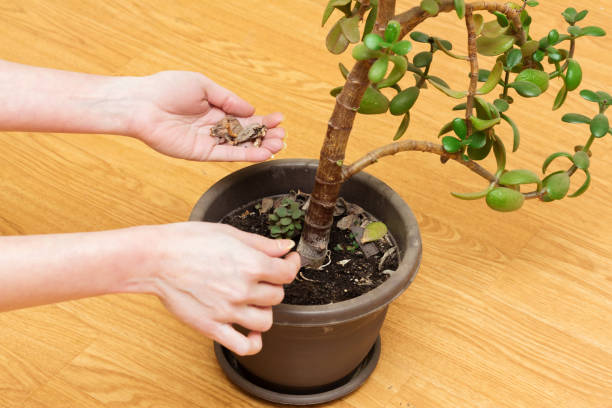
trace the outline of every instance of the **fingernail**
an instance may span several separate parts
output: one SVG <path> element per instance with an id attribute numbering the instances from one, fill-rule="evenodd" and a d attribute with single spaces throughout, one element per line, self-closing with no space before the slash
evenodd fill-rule
<path id="1" fill-rule="evenodd" d="M 270 158 L 274 158 L 275 156 L 273 153 L 270 157 Z"/>
<path id="2" fill-rule="evenodd" d="M 292 249 L 295 245 L 295 242 L 292 240 L 284 240 L 284 243 L 283 248 L 287 250 L 288 250 Z"/>

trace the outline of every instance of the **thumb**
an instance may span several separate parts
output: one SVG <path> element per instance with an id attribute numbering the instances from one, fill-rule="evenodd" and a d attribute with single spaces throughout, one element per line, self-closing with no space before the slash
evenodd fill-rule
<path id="1" fill-rule="evenodd" d="M 245 232 L 237 229 L 231 229 L 230 234 L 245 244 L 272 257 L 280 257 L 286 254 L 295 246 L 295 242 L 290 239 L 271 239 L 257 234 Z"/>

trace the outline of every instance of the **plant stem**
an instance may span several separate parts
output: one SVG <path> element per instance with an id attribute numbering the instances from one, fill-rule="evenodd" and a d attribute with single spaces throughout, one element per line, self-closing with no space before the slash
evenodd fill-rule
<path id="1" fill-rule="evenodd" d="M 504 86 L 502 98 L 505 99 L 507 98 L 508 94 L 508 87 L 510 76 L 510 71 L 506 71 L 506 73 L 504 81 Z"/>
<path id="2" fill-rule="evenodd" d="M 472 124 L 470 119 L 473 114 L 474 100 L 476 92 L 477 86 L 479 68 L 478 67 L 478 63 L 476 43 L 476 35 L 473 17 L 472 8 L 469 6 L 466 7 L 465 16 L 466 26 L 468 34 L 468 59 L 470 63 L 470 71 L 469 75 L 470 79 L 467 96 L 465 117 L 467 128 L 467 137 L 470 137 L 472 133 Z"/>
<path id="3" fill-rule="evenodd" d="M 463 159 L 461 153 L 449 153 L 444 150 L 443 146 L 435 143 L 425 141 L 409 140 L 404 140 L 386 145 L 373 150 L 369 152 L 349 166 L 345 166 L 342 171 L 343 181 L 345 181 L 352 176 L 383 157 L 406 151 L 416 151 L 433 153 L 447 159 L 452 159 L 465 166 L 480 176 L 486 179 L 490 182 L 496 182 L 495 176 L 475 162 L 470 160 L 466 161 Z"/>
<path id="4" fill-rule="evenodd" d="M 336 104 L 328 125 L 326 136 L 322 147 L 313 190 L 308 211 L 305 218 L 304 227 L 297 250 L 301 257 L 303 266 L 318 267 L 323 263 L 327 250 L 329 239 L 330 230 L 333 223 L 333 213 L 343 180 L 342 169 L 337 163 L 344 160 L 346 148 L 356 113 L 369 82 L 368 77 L 368 71 L 372 64 L 372 60 L 358 61 L 350 73 L 342 90 L 336 99 Z M 383 34 L 388 21 L 392 18 L 395 12 L 395 0 L 379 0 L 377 18 L 373 32 Z"/>
<path id="5" fill-rule="evenodd" d="M 589 150 L 591 146 L 595 139 L 596 138 L 592 135 L 591 135 L 588 140 L 587 143 L 583 146 L 582 151 L 588 153 Z"/>

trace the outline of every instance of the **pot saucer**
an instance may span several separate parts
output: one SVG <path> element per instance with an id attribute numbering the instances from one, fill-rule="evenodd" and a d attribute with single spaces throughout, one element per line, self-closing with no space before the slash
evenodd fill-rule
<path id="1" fill-rule="evenodd" d="M 331 387 L 327 386 L 319 392 L 315 391 L 308 393 L 291 393 L 276 390 L 258 383 L 256 379 L 242 368 L 231 353 L 226 348 L 215 342 L 214 349 L 216 357 L 223 371 L 231 382 L 247 393 L 265 400 L 276 403 L 298 405 L 310 405 L 323 403 L 338 399 L 350 393 L 359 387 L 371 374 L 376 366 L 380 356 L 381 340 L 379 336 L 368 354 L 355 370 L 350 374 Z"/>

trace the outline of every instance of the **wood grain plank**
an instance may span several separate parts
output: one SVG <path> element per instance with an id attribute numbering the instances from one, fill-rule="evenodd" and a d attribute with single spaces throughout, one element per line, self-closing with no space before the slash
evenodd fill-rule
<path id="1" fill-rule="evenodd" d="M 484 182 L 454 163 L 440 164 L 438 158 L 411 152 L 388 158 L 367 169 L 393 187 L 414 208 L 425 246 L 420 273 L 408 292 L 391 305 L 383 331 L 383 352 L 378 368 L 360 390 L 328 406 L 347 408 L 512 407 L 612 408 L 612 252 L 612 211 L 608 203 L 612 192 L 612 167 L 607 159 L 612 152 L 611 141 L 605 138 L 593 145 L 592 188 L 582 197 L 549 204 L 529 201 L 518 214 L 492 213 L 483 202 L 464 202 L 452 198 L 448 192 L 481 190 Z M 334 101 L 328 90 L 342 83 L 336 62 L 352 63 L 350 55 L 331 58 L 323 46 L 327 29 L 318 27 L 324 2 L 317 0 L 290 2 L 179 0 L 173 2 L 126 0 L 4 0 L 0 6 L 4 34 L 0 38 L 0 57 L 24 63 L 110 75 L 145 75 L 167 69 L 199 70 L 254 103 L 259 113 L 284 112 L 289 145 L 278 157 L 317 157 Z M 154 297 L 121 295 L 84 300 L 0 315 L 0 405 L 8 407 L 260 407 L 275 406 L 247 396 L 227 381 L 214 360 L 210 341 L 174 319 Z M 246 165 L 242 163 L 195 163 L 163 157 L 135 139 L 113 136 L 0 133 L 0 235 L 98 230 L 185 220 L 199 195 L 220 178 Z M 561 81 L 551 81 L 549 93 L 530 101 L 517 97 L 510 114 L 522 129 L 522 148 L 509 156 L 510 167 L 538 169 L 546 155 L 584 142 L 586 127 L 562 125 L 560 118 L 567 112 L 593 113 L 591 104 L 574 95 L 561 110 L 549 112 Z M 440 125 L 454 118 L 453 102 L 435 90 L 427 90 L 413 109 L 409 138 L 435 141 Z M 612 41 L 587 37 L 578 42 L 577 55 L 585 72 L 582 88 L 611 90 Z M 358 115 L 347 153 L 347 163 L 391 139 L 400 117 Z M 466 53 L 464 27 L 452 13 L 425 22 L 419 29 L 451 40 L 457 53 Z M 560 14 L 566 2 L 544 2 L 531 12 L 543 37 L 548 29 L 565 30 Z M 466 88 L 466 69 L 449 58 L 438 58 L 431 72 L 445 78 L 456 89 Z M 609 6 L 605 0 L 576 0 L 571 5 L 592 10 L 583 25 L 609 25 Z M 398 10 L 416 5 L 416 0 L 398 0 Z M 510 128 L 499 127 L 505 143 L 511 142 Z"/>

